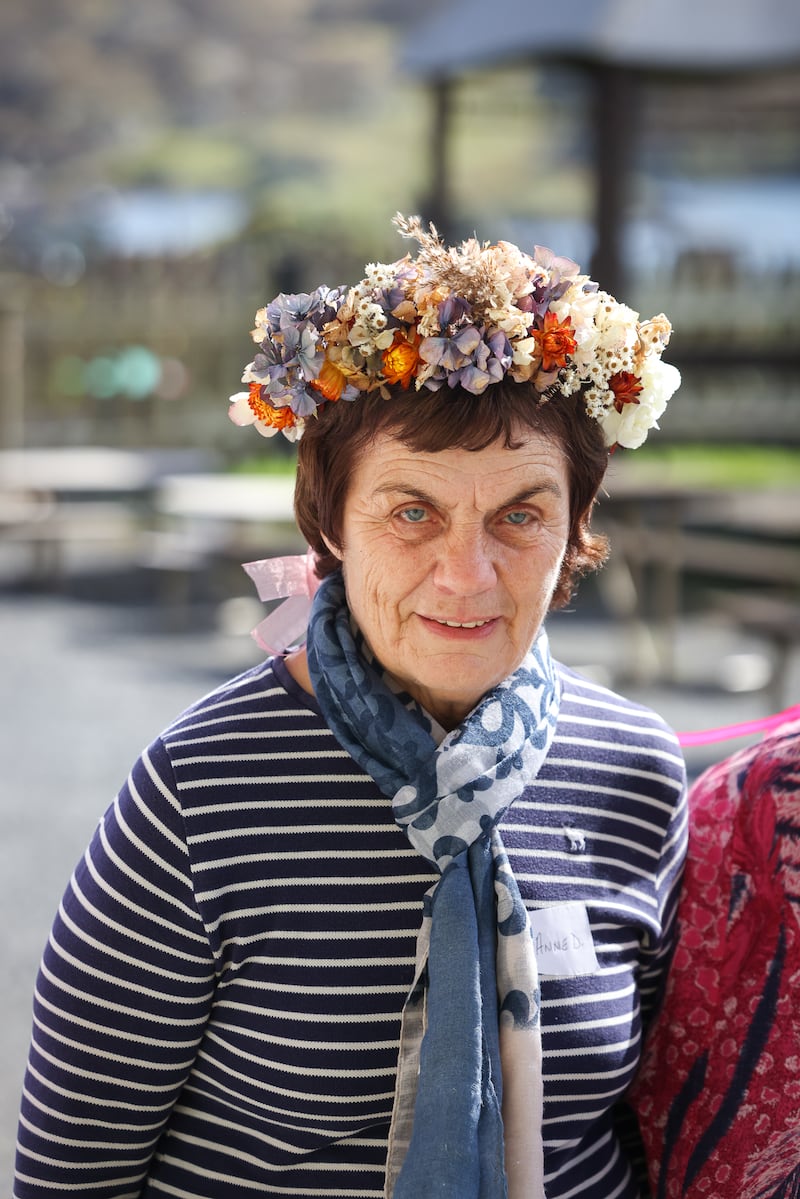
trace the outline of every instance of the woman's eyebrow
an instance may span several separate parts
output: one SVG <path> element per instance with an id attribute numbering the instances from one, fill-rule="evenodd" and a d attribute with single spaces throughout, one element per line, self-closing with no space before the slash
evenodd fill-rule
<path id="1" fill-rule="evenodd" d="M 553 480 L 548 480 L 530 487 L 522 489 L 499 506 L 502 507 L 507 507 L 522 503 L 535 498 L 543 494 L 547 495 L 551 495 L 556 498 L 561 498 L 563 492 L 557 481 Z"/>
<path id="2" fill-rule="evenodd" d="M 419 500 L 437 507 L 441 502 L 423 489 L 403 483 L 388 482 L 375 488 L 373 492 L 374 496 L 387 495 L 397 495 Z"/>
<path id="3" fill-rule="evenodd" d="M 562 490 L 557 481 L 553 480 L 549 480 L 521 489 L 497 506 L 498 510 L 534 499 L 543 494 L 548 494 L 560 499 L 562 495 Z M 398 495 L 413 499 L 436 506 L 441 506 L 441 500 L 427 492 L 422 488 L 399 482 L 388 482 L 377 487 L 373 493 L 375 495 Z"/>

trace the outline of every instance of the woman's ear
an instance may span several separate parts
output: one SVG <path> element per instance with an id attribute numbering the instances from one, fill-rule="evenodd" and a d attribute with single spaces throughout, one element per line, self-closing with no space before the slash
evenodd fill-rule
<path id="1" fill-rule="evenodd" d="M 340 561 L 343 561 L 343 554 L 342 550 L 334 545 L 324 533 L 320 533 L 321 537 L 331 554 Z"/>

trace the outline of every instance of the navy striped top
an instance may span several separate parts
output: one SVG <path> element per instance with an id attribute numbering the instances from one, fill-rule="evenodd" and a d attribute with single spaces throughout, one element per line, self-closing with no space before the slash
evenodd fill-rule
<path id="1" fill-rule="evenodd" d="M 271 660 L 230 681 L 188 710 L 142 754 L 71 879 L 46 948 L 36 986 L 32 1040 L 22 1102 L 14 1195 L 20 1199 L 63 1196 L 233 1199 L 256 1195 L 380 1199 L 395 1077 L 400 1013 L 412 976 L 422 897 L 435 875 L 391 819 L 391 804 L 334 739 L 312 699 L 291 679 L 282 660 Z M 586 906 L 598 964 L 591 974 L 542 977 L 547 1199 L 589 1194 L 599 1199 L 638 1195 L 614 1130 L 612 1108 L 631 1080 L 639 1059 L 642 1023 L 663 985 L 686 835 L 684 767 L 674 736 L 654 714 L 562 668 L 563 700 L 555 739 L 541 774 L 505 816 L 502 837 L 529 909 L 574 902 Z"/>

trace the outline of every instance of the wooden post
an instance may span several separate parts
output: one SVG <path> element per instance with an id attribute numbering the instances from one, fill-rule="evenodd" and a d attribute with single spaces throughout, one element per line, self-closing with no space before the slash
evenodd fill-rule
<path id="1" fill-rule="evenodd" d="M 449 180 L 449 145 L 452 104 L 453 80 L 442 76 L 433 80 L 430 87 L 432 107 L 432 123 L 430 143 L 430 191 L 423 205 L 424 216 L 435 224 L 440 234 L 447 240 L 451 237 L 453 224 Z"/>
<path id="2" fill-rule="evenodd" d="M 19 276 L 3 275 L 0 279 L 0 448 L 7 449 L 20 448 L 24 442 L 24 304 L 22 282 Z"/>
<path id="3" fill-rule="evenodd" d="M 602 63 L 591 66 L 594 169 L 595 190 L 594 223 L 596 240 L 590 273 L 602 289 L 622 299 L 625 291 L 625 268 L 623 246 L 623 236 L 630 195 L 631 170 L 634 159 L 633 144 L 636 133 L 635 107 L 637 90 L 632 72 L 625 68 Z"/>

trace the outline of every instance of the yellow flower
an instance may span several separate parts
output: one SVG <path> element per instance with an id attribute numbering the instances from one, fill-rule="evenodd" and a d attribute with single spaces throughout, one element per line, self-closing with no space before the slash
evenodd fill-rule
<path id="1" fill-rule="evenodd" d="M 415 332 L 411 341 L 404 334 L 398 331 L 395 335 L 391 346 L 383 352 L 382 358 L 384 379 L 390 384 L 400 384 L 404 389 L 408 388 L 417 368 L 420 358 L 418 350 L 419 338 Z"/>
<path id="2" fill-rule="evenodd" d="M 249 385 L 249 392 L 248 403 L 257 423 L 272 429 L 281 430 L 293 427 L 296 423 L 295 414 L 289 406 L 275 408 L 261 397 L 261 384 L 252 381 Z"/>
<path id="3" fill-rule="evenodd" d="M 327 358 L 323 364 L 318 377 L 311 382 L 311 386 L 322 394 L 326 400 L 336 401 L 340 399 L 346 383 L 346 377 L 343 371 Z"/>

